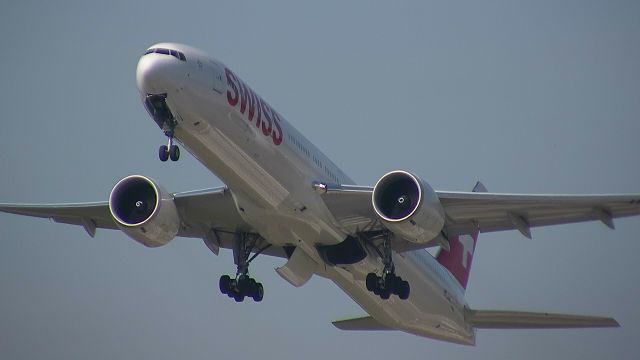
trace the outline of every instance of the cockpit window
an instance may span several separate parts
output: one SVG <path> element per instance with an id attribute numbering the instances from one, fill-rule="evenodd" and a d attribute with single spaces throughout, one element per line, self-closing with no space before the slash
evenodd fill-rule
<path id="1" fill-rule="evenodd" d="M 176 50 L 163 48 L 152 48 L 147 50 L 144 54 L 145 55 L 153 53 L 156 53 L 166 55 L 170 55 L 182 61 L 186 61 L 186 59 L 185 55 L 181 52 Z"/>

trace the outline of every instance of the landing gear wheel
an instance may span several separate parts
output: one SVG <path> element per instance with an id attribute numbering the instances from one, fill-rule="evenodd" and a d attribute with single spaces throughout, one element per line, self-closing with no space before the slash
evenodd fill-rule
<path id="1" fill-rule="evenodd" d="M 386 289 L 385 289 L 381 291 L 380 296 L 383 300 L 386 300 L 390 298 L 391 293 Z"/>
<path id="2" fill-rule="evenodd" d="M 237 277 L 236 282 L 236 286 L 239 292 L 248 295 L 250 294 L 248 294 L 251 289 L 251 280 L 253 280 L 247 276 L 249 275 L 241 275 Z"/>
<path id="3" fill-rule="evenodd" d="M 264 294 L 264 289 L 262 284 L 249 276 L 249 263 L 265 250 L 272 245 L 267 244 L 259 248 L 257 247 L 265 241 L 259 234 L 251 233 L 237 233 L 238 239 L 234 244 L 233 250 L 234 252 L 234 261 L 237 266 L 236 277 L 232 278 L 228 275 L 223 275 L 220 279 L 220 289 L 223 294 L 226 294 L 237 302 L 242 302 L 247 297 L 251 298 L 256 302 L 262 301 Z"/>
<path id="4" fill-rule="evenodd" d="M 397 290 L 399 287 L 398 285 L 400 281 L 402 281 L 399 277 L 392 273 L 388 273 L 386 277 L 384 282 L 384 286 L 389 292 L 393 294 L 397 294 Z"/>
<path id="5" fill-rule="evenodd" d="M 258 295 L 258 285 L 262 286 L 263 285 L 253 279 L 251 279 L 251 283 L 249 286 L 249 292 L 247 296 L 249 296 L 255 300 L 256 296 L 257 293 Z M 263 291 L 264 293 L 264 288 Z"/>
<path id="6" fill-rule="evenodd" d="M 180 151 L 178 146 L 176 145 L 171 145 L 169 149 L 169 156 L 172 161 L 178 161 L 178 160 L 180 156 Z"/>
<path id="7" fill-rule="evenodd" d="M 367 290 L 379 296 L 383 299 L 389 299 L 392 294 L 397 295 L 400 299 L 405 300 L 409 298 L 410 292 L 410 284 L 395 274 L 395 267 L 392 260 L 391 240 L 393 235 L 390 231 L 383 234 L 384 237 L 384 241 L 382 245 L 382 252 L 378 247 L 376 250 L 382 259 L 384 266 L 382 276 L 379 276 L 375 273 L 368 273 L 365 280 Z"/>
<path id="8" fill-rule="evenodd" d="M 159 150 L 159 157 L 161 161 L 165 162 L 169 159 L 175 162 L 179 159 L 180 155 L 180 151 L 178 146 L 174 144 L 174 129 L 177 123 L 173 122 L 163 124 L 163 128 L 165 136 L 169 139 L 166 145 L 162 145 Z"/>
<path id="9" fill-rule="evenodd" d="M 376 289 L 378 281 L 378 276 L 374 273 L 368 273 L 366 279 L 366 287 L 368 291 L 374 291 L 374 289 Z"/>
<path id="10" fill-rule="evenodd" d="M 234 300 L 237 302 L 243 302 L 245 297 L 245 295 L 241 293 L 238 293 L 234 294 Z"/>
<path id="11" fill-rule="evenodd" d="M 260 283 L 256 283 L 254 291 L 252 297 L 255 302 L 261 302 L 263 298 L 264 294 L 264 290 L 262 284 Z"/>
<path id="12" fill-rule="evenodd" d="M 170 154 L 169 153 L 168 147 L 166 145 L 162 145 L 159 149 L 159 158 L 162 162 L 166 162 L 169 158 Z"/>
<path id="13" fill-rule="evenodd" d="M 231 280 L 230 276 L 226 275 L 224 275 L 220 277 L 219 284 L 220 291 L 224 294 L 229 294 L 231 289 Z"/>
<path id="14" fill-rule="evenodd" d="M 410 292 L 410 286 L 408 282 L 406 281 L 401 281 L 400 283 L 399 290 L 397 294 L 401 300 L 406 300 L 409 298 Z"/>
<path id="15" fill-rule="evenodd" d="M 375 295 L 380 296 L 381 296 L 381 289 L 380 287 L 376 285 L 376 286 L 372 291 Z"/>
<path id="16" fill-rule="evenodd" d="M 220 291 L 232 298 L 237 302 L 241 302 L 244 301 L 245 297 L 250 297 L 256 302 L 262 301 L 264 294 L 264 290 L 263 285 L 247 275 L 241 275 L 236 279 L 231 279 L 229 275 L 222 275 L 219 282 Z"/>

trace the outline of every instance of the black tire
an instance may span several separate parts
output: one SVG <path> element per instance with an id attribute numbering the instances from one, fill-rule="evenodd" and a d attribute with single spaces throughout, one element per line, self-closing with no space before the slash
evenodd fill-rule
<path id="1" fill-rule="evenodd" d="M 239 275 L 236 280 L 236 286 L 239 293 L 243 294 L 243 296 L 247 294 L 250 289 L 251 281 L 252 279 L 250 278 L 246 275 Z"/>
<path id="2" fill-rule="evenodd" d="M 226 295 L 230 298 L 234 298 L 236 294 L 236 292 L 232 287 L 229 292 Z"/>
<path id="3" fill-rule="evenodd" d="M 224 275 L 220 277 L 219 281 L 219 285 L 220 291 L 224 294 L 228 294 L 230 291 L 230 284 L 231 280 L 230 276 L 226 275 Z"/>
<path id="4" fill-rule="evenodd" d="M 399 277 L 394 274 L 387 274 L 387 275 L 384 282 L 384 287 L 392 294 L 397 294 L 398 287 L 399 283 L 401 280 Z"/>
<path id="5" fill-rule="evenodd" d="M 234 293 L 234 300 L 237 302 L 243 302 L 245 297 L 245 295 L 240 293 L 236 293 L 235 295 Z"/>
<path id="6" fill-rule="evenodd" d="M 257 283 L 255 279 L 251 278 L 249 278 L 248 282 L 248 286 L 246 290 L 246 294 L 245 295 L 253 298 L 254 296 L 257 292 Z"/>
<path id="7" fill-rule="evenodd" d="M 381 291 L 382 291 L 378 285 L 376 284 L 377 285 L 373 288 L 372 292 L 376 295 L 380 296 L 381 295 Z"/>
<path id="8" fill-rule="evenodd" d="M 407 300 L 409 298 L 410 292 L 410 286 L 408 282 L 406 281 L 401 281 L 400 284 L 399 288 L 400 290 L 398 294 L 399 298 L 403 300 Z"/>
<path id="9" fill-rule="evenodd" d="M 255 302 L 261 302 L 263 298 L 264 294 L 264 292 L 263 285 L 260 283 L 256 283 L 254 293 L 252 297 Z"/>
<path id="10" fill-rule="evenodd" d="M 389 299 L 391 295 L 391 293 L 386 289 L 385 289 L 380 292 L 380 297 L 385 300 Z"/>
<path id="11" fill-rule="evenodd" d="M 166 162 L 168 160 L 169 156 L 169 151 L 166 145 L 162 145 L 159 149 L 159 158 L 162 162 Z"/>
<path id="12" fill-rule="evenodd" d="M 172 161 L 178 161 L 178 160 L 180 156 L 180 151 L 178 146 L 176 145 L 172 145 L 169 150 L 169 156 Z"/>
<path id="13" fill-rule="evenodd" d="M 366 277 L 366 286 L 367 290 L 372 292 L 377 287 L 378 277 L 375 273 L 368 273 Z"/>

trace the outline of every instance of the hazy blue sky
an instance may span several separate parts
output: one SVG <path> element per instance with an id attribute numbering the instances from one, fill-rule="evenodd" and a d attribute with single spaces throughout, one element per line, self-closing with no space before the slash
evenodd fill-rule
<path id="1" fill-rule="evenodd" d="M 173 192 L 222 185 L 186 152 L 178 163 L 159 163 L 156 148 L 166 140 L 141 105 L 135 86 L 135 66 L 144 49 L 158 41 L 177 41 L 199 47 L 229 66 L 360 184 L 372 184 L 386 171 L 401 167 L 419 174 L 439 190 L 469 190 L 478 179 L 495 192 L 568 193 L 640 193 L 640 69 L 640 3 L 636 1 L 564 1 L 321 2 L 157 1 L 149 2 L 4 1 L 0 7 L 0 105 L 2 121 L 0 149 L 0 202 L 68 202 L 105 200 L 117 179 L 135 172 L 151 176 Z M 444 343 L 399 332 L 349 333 L 332 328 L 331 320 L 363 312 L 331 282 L 316 277 L 301 289 L 293 288 L 272 270 L 283 261 L 264 257 L 256 259 L 251 272 L 266 286 L 265 302 L 237 304 L 218 292 L 218 276 L 235 271 L 229 251 L 216 257 L 197 239 L 178 239 L 163 248 L 147 249 L 115 231 L 100 231 L 93 240 L 80 228 L 0 213 L 0 359 L 165 359 L 242 358 L 493 359 L 498 358 L 635 359 L 640 332 L 640 289 L 638 273 L 640 218 L 617 220 L 615 233 L 598 223 L 534 229 L 532 242 L 513 232 L 481 235 L 467 294 L 472 307 L 552 311 L 610 315 L 621 321 L 621 329 L 534 331 L 479 331 L 475 348 Z"/>

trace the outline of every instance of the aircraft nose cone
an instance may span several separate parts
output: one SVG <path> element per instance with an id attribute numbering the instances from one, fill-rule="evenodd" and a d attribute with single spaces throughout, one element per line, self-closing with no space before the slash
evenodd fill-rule
<path id="1" fill-rule="evenodd" d="M 180 70 L 180 65 L 177 60 L 172 57 L 161 54 L 155 54 L 153 53 L 142 56 L 137 64 L 136 77 L 137 87 L 142 94 L 155 94 L 166 93 L 173 88 L 177 87 L 181 81 Z"/>

